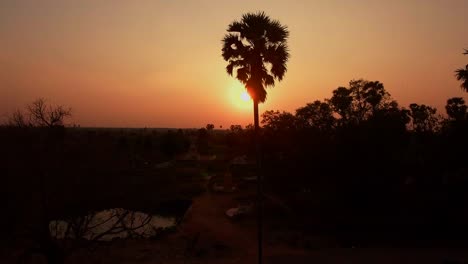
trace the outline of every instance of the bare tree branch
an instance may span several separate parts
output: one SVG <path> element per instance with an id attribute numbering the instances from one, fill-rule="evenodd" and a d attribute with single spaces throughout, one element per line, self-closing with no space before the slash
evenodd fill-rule
<path id="1" fill-rule="evenodd" d="M 22 111 L 21 110 L 17 110 L 9 117 L 8 121 L 8 125 L 10 126 L 19 127 L 26 127 L 30 125 L 28 124 L 30 123 L 26 122 L 26 119 Z"/>
<path id="2" fill-rule="evenodd" d="M 39 98 L 26 107 L 29 113 L 31 122 L 34 126 L 51 127 L 58 126 L 62 126 L 64 119 L 71 116 L 71 108 L 66 108 L 60 105 L 58 106 L 47 105 L 45 99 Z"/>

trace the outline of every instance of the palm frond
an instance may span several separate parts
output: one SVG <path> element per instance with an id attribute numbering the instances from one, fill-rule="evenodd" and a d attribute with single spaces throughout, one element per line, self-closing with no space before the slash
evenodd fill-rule
<path id="1" fill-rule="evenodd" d="M 275 83 L 274 78 L 273 76 L 269 74 L 265 74 L 265 76 L 263 78 L 263 83 L 264 87 L 274 87 Z"/>
<path id="2" fill-rule="evenodd" d="M 261 28 L 266 29 L 266 27 L 270 22 L 270 18 L 262 11 L 258 11 L 260 12 L 252 13 L 247 13 L 242 16 L 242 23 L 246 25 L 251 28 Z"/>
<path id="3" fill-rule="evenodd" d="M 258 12 L 256 13 L 248 13 L 243 15 L 242 18 L 242 22 L 244 25 L 244 37 L 249 40 L 253 41 L 265 37 L 266 31 L 269 26 L 270 22 L 270 18 L 263 12 Z"/>
<path id="4" fill-rule="evenodd" d="M 466 69 L 460 69 L 462 68 L 455 70 L 456 74 L 457 75 L 455 75 L 458 81 L 464 80 L 468 78 L 468 70 Z M 468 64 L 467 67 L 468 69 Z"/>
<path id="5" fill-rule="evenodd" d="M 281 25 L 279 21 L 277 20 L 273 20 L 268 26 L 266 32 L 266 37 L 270 43 L 278 43 L 283 42 L 288 38 L 289 34 L 289 32 L 286 26 Z"/>
<path id="6" fill-rule="evenodd" d="M 228 60 L 232 58 L 236 58 L 242 55 L 245 51 L 245 47 L 242 42 L 237 35 L 231 33 L 227 34 L 226 34 L 222 41 L 223 42 L 222 53 L 223 59 L 227 61 Z"/>
<path id="7" fill-rule="evenodd" d="M 229 60 L 227 67 L 226 65 L 226 70 L 228 74 L 232 76 L 234 68 L 245 67 L 246 67 L 245 60 L 243 59 L 233 59 Z"/>
<path id="8" fill-rule="evenodd" d="M 250 77 L 250 72 L 248 67 L 242 67 L 237 69 L 237 74 L 236 78 L 244 84 L 246 84 Z"/>
<path id="9" fill-rule="evenodd" d="M 455 75 L 458 81 L 462 81 L 461 85 L 460 86 L 464 91 L 468 92 L 468 66 L 467 64 L 465 69 L 458 69 L 454 72 L 456 72 L 456 75 Z"/>
<path id="10" fill-rule="evenodd" d="M 286 44 L 281 43 L 277 45 L 273 45 L 267 48 L 266 52 L 264 54 L 264 61 L 271 64 L 272 65 L 271 72 L 275 78 L 278 78 L 278 80 L 282 80 L 283 77 L 287 70 L 286 65 L 290 55 L 289 54 L 288 49 Z"/>
<path id="11" fill-rule="evenodd" d="M 238 21 L 235 21 L 231 23 L 228 27 L 227 31 L 230 32 L 239 32 L 239 33 L 243 32 L 244 28 L 244 24 L 243 23 Z"/>

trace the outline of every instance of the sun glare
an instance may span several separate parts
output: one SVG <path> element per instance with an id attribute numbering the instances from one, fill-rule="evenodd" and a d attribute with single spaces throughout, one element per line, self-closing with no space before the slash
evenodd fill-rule
<path id="1" fill-rule="evenodd" d="M 249 94 L 245 91 L 243 91 L 240 96 L 241 100 L 245 101 L 249 101 L 251 99 Z"/>
<path id="2" fill-rule="evenodd" d="M 251 99 L 249 95 L 246 91 L 244 86 L 240 83 L 238 82 L 234 82 L 229 85 L 230 86 L 228 95 L 232 105 L 241 110 L 247 110 L 251 108 L 252 107 L 252 103 Z"/>

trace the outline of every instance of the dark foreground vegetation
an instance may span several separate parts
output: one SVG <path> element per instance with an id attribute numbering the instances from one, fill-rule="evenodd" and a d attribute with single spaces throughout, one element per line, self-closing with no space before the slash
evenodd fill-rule
<path id="1" fill-rule="evenodd" d="M 332 232 L 353 243 L 383 244 L 417 246 L 423 244 L 428 246 L 443 242 L 459 242 L 467 237 L 466 213 L 468 168 L 466 163 L 468 142 L 466 136 L 468 131 L 467 106 L 462 98 L 452 98 L 447 101 L 445 118 L 437 114 L 436 109 L 425 105 L 412 104 L 407 108 L 402 108 L 389 95 L 382 83 L 362 80 L 350 81 L 349 87 L 341 87 L 333 91 L 331 98 L 324 101 L 316 101 L 298 109 L 295 114 L 270 110 L 263 114 L 263 142 L 265 179 L 271 191 L 287 199 L 301 217 L 301 229 L 313 232 Z"/>

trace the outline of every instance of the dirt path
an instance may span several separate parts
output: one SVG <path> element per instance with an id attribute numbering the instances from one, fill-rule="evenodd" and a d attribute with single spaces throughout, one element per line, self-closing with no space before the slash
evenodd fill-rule
<path id="1" fill-rule="evenodd" d="M 234 199 L 235 194 L 217 194 L 208 192 L 194 199 L 191 210 L 187 217 L 180 226 L 180 230 L 182 234 L 191 237 L 199 236 L 195 249 L 203 249 L 215 247 L 223 247 L 229 249 L 230 253 L 244 259 L 249 259 L 256 258 L 257 254 L 256 250 L 257 246 L 255 222 L 253 216 L 248 217 L 251 219 L 243 219 L 240 221 L 234 221 L 228 218 L 225 214 L 226 210 L 237 205 Z"/>
<path id="2" fill-rule="evenodd" d="M 239 220 L 234 220 L 230 219 L 225 215 L 225 211 L 229 208 L 237 206 L 236 197 L 244 195 L 249 195 L 249 193 L 222 193 L 224 194 L 206 192 L 206 193 L 194 199 L 192 208 L 189 214 L 180 227 L 181 234 L 191 237 L 195 237 L 199 233 L 199 238 L 195 246 L 195 250 L 210 249 L 218 245 L 222 245 L 229 249 L 229 253 L 225 257 L 231 259 L 230 263 L 256 263 L 258 257 L 257 252 L 257 225 L 255 215 L 253 214 Z M 296 256 L 300 258 L 306 256 L 306 251 L 289 247 L 286 245 L 272 245 L 266 242 L 264 245 L 264 253 L 265 259 L 274 259 L 278 256 Z"/>

